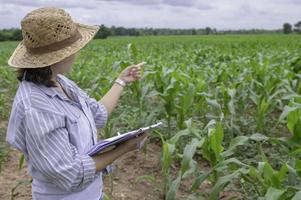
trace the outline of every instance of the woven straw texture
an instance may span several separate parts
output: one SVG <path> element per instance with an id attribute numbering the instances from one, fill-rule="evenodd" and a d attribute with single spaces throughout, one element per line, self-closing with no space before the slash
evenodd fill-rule
<path id="1" fill-rule="evenodd" d="M 23 40 L 18 45 L 9 59 L 8 64 L 15 68 L 35 68 L 48 66 L 58 62 L 75 53 L 85 46 L 95 35 L 99 29 L 99 26 L 93 26 L 77 23 L 73 21 L 69 14 L 62 9 L 51 7 L 46 7 L 34 10 L 27 14 L 21 21 L 21 25 Z M 53 50 L 45 52 L 41 51 L 43 53 L 33 53 L 28 50 L 32 49 L 35 50 L 48 47 L 51 46 Z M 64 40 L 72 39 L 73 36 L 77 36 L 75 41 L 64 44 Z M 63 43 L 58 49 L 58 43 Z"/>

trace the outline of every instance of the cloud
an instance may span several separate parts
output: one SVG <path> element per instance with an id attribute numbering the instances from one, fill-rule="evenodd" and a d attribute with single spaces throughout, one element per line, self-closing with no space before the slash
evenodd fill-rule
<path id="1" fill-rule="evenodd" d="M 165 4 L 175 6 L 180 6 L 191 7 L 195 5 L 197 1 L 191 0 L 181 1 L 183 0 L 163 0 L 162 3 Z"/>
<path id="2" fill-rule="evenodd" d="M 0 0 L 1 5 L 6 4 L 14 5 L 18 6 L 31 7 L 38 7 L 51 6 L 55 6 L 65 8 L 78 8 L 93 9 L 95 8 L 94 4 L 96 2 L 91 0 L 79 1 L 67 0 L 63 1 L 57 0 L 47 0 L 39 1 L 21 0 L 10 0 L 8 1 L 4 0 Z"/>
<path id="3" fill-rule="evenodd" d="M 164 5 L 180 7 L 193 7 L 201 9 L 212 9 L 212 5 L 211 7 L 210 3 L 205 3 L 204 1 L 188 0 L 105 0 L 108 2 L 118 2 L 126 4 L 139 5 L 149 6 L 150 5 Z"/>
<path id="4" fill-rule="evenodd" d="M 219 29 L 242 29 L 261 28 L 274 29 L 281 28 L 284 22 L 289 22 L 293 24 L 300 20 L 301 0 L 247 0 L 243 1 L 239 0 L 169 0 L 86 0 L 82 1 L 74 0 L 66 0 L 62 1 L 56 0 L 41 0 L 37 1 L 27 0 L 0 0 L 0 28 L 19 27 L 20 21 L 26 14 L 34 9 L 45 6 L 54 6 L 62 8 L 69 12 L 74 20 L 82 23 L 93 24 L 104 24 L 108 26 L 141 27 L 168 28 L 203 28 L 207 26 L 213 27 Z"/>
<path id="5" fill-rule="evenodd" d="M 247 17 L 262 16 L 270 14 L 271 10 L 270 12 L 261 8 L 258 8 L 249 4 L 250 3 L 243 3 L 239 8 L 239 12 L 240 10 L 241 14 L 246 16 Z"/>
<path id="6" fill-rule="evenodd" d="M 7 9 L 4 8 L 6 7 L 0 7 L 0 16 L 3 15 L 5 16 L 12 15 L 15 13 L 11 10 Z"/>
<path id="7" fill-rule="evenodd" d="M 156 5 L 161 3 L 161 0 L 103 0 L 101 1 L 112 2 L 119 2 L 127 4 L 140 5 Z M 102 0 L 98 0 L 100 1 Z"/>
<path id="8" fill-rule="evenodd" d="M 301 0 L 275 0 L 276 3 L 291 4 L 295 4 L 293 5 L 300 4 L 301 4 Z"/>

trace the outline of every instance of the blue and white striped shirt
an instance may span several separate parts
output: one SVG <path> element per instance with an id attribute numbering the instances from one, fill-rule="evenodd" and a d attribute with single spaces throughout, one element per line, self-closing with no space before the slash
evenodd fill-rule
<path id="1" fill-rule="evenodd" d="M 104 105 L 91 98 L 72 81 L 63 75 L 57 75 L 57 80 L 71 99 L 67 97 L 53 87 L 48 87 L 24 80 L 20 83 L 16 94 L 14 100 L 8 126 L 6 139 L 9 144 L 23 152 L 28 166 L 29 174 L 33 177 L 32 188 L 32 193 L 33 199 L 54 200 L 62 199 L 67 200 L 85 199 L 94 200 L 99 200 L 102 194 L 103 185 L 102 178 L 102 173 L 109 173 L 112 169 L 110 165 L 101 172 L 96 172 L 96 168 L 94 160 L 85 153 L 97 140 L 97 128 L 102 128 L 107 121 L 108 113 Z"/>

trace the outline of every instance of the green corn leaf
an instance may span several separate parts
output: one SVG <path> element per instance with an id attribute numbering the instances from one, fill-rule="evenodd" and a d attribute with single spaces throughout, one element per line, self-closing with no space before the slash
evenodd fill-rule
<path id="1" fill-rule="evenodd" d="M 199 140 L 195 138 L 193 138 L 190 144 L 186 145 L 184 151 L 182 160 L 181 165 L 181 173 L 183 174 L 188 170 L 190 163 L 192 160 L 193 155 L 194 155 L 196 150 L 199 143 Z"/>
<path id="2" fill-rule="evenodd" d="M 127 47 L 128 48 L 128 52 L 129 56 L 133 57 L 134 58 L 138 57 L 137 56 L 137 49 L 135 44 L 129 43 Z"/>
<path id="3" fill-rule="evenodd" d="M 180 184 L 181 178 L 182 177 L 181 172 L 176 179 L 172 182 L 170 186 L 166 196 L 166 200 L 174 200 L 176 196 L 176 194 L 178 190 Z"/>
<path id="4" fill-rule="evenodd" d="M 21 170 L 23 166 L 25 157 L 23 153 L 19 158 L 19 162 L 18 169 Z"/>
<path id="5" fill-rule="evenodd" d="M 249 166 L 249 169 L 248 174 L 252 177 L 254 178 L 258 176 L 259 173 L 258 172 L 255 167 L 251 166 Z"/>
<path id="6" fill-rule="evenodd" d="M 215 156 L 215 155 L 210 148 L 209 142 L 208 138 L 205 138 L 203 143 L 202 146 L 202 155 L 206 160 L 210 162 L 211 166 L 214 166 L 216 161 Z"/>
<path id="7" fill-rule="evenodd" d="M 106 200 L 110 200 L 109 196 L 104 193 L 104 198 L 102 199 Z"/>
<path id="8" fill-rule="evenodd" d="M 228 89 L 227 91 L 228 95 L 232 98 L 231 99 L 228 103 L 227 105 L 229 110 L 232 115 L 236 114 L 235 113 L 235 105 L 234 107 L 235 103 L 234 98 L 235 98 L 236 90 L 234 89 Z"/>
<path id="9" fill-rule="evenodd" d="M 277 176 L 276 176 L 274 171 L 270 164 L 267 162 L 265 162 L 263 167 L 263 171 L 264 177 L 268 182 L 271 186 L 278 188 L 280 188 L 280 182 Z"/>
<path id="10" fill-rule="evenodd" d="M 273 187 L 269 187 L 266 194 L 265 195 L 265 200 L 279 200 L 281 196 L 286 190 L 284 189 L 277 189 Z"/>
<path id="11" fill-rule="evenodd" d="M 209 197 L 209 200 L 214 200 L 218 199 L 219 194 L 223 189 L 225 187 L 235 178 L 236 178 L 241 174 L 239 173 L 244 173 L 244 174 L 248 172 L 248 170 L 242 168 L 240 169 L 239 169 L 230 174 L 224 176 L 220 176 L 217 181 L 215 185 L 213 187 Z"/>
<path id="12" fill-rule="evenodd" d="M 215 108 L 219 110 L 221 110 L 221 106 L 220 105 L 217 101 L 218 100 L 213 99 L 215 100 L 213 100 L 206 98 L 207 103 Z"/>
<path id="13" fill-rule="evenodd" d="M 301 141 L 301 116 L 300 114 L 299 118 L 295 124 L 293 134 L 293 139 L 299 143 L 300 145 Z"/>
<path id="14" fill-rule="evenodd" d="M 180 137 L 189 135 L 189 130 L 185 129 L 186 130 L 182 130 L 176 133 L 173 137 L 168 140 L 169 143 L 176 144 L 180 138 Z"/>
<path id="15" fill-rule="evenodd" d="M 290 132 L 294 135 L 295 129 L 296 124 L 297 124 L 300 117 L 299 109 L 297 110 L 291 111 L 287 116 L 287 126 Z"/>
<path id="16" fill-rule="evenodd" d="M 219 121 L 216 125 L 216 129 L 212 129 L 209 141 L 210 139 L 210 148 L 212 149 L 216 156 L 216 158 L 219 158 L 220 156 L 220 154 L 223 150 L 224 149 L 222 145 L 223 137 L 224 135 L 221 123 Z"/>
<path id="17" fill-rule="evenodd" d="M 297 192 L 293 197 L 292 200 L 300 200 L 301 198 L 301 191 Z"/>
<path id="18" fill-rule="evenodd" d="M 190 163 L 189 168 L 182 176 L 182 179 L 185 179 L 191 176 L 194 176 L 195 174 L 198 170 L 198 162 L 196 162 L 196 161 L 192 159 Z"/>
<path id="19" fill-rule="evenodd" d="M 298 110 L 298 107 L 294 107 L 286 106 L 283 108 L 283 110 L 279 118 L 279 122 L 284 120 L 288 115 L 289 113 L 295 111 L 297 108 Z"/>
<path id="20" fill-rule="evenodd" d="M 283 164 L 279 171 L 276 173 L 276 176 L 280 183 L 284 181 L 285 179 L 286 173 L 287 175 L 288 169 L 287 164 Z"/>
<path id="21" fill-rule="evenodd" d="M 299 159 L 295 159 L 294 167 L 298 176 L 299 176 L 300 179 L 301 177 L 301 160 Z"/>
<path id="22" fill-rule="evenodd" d="M 243 166 L 247 167 L 249 166 L 245 164 L 238 160 L 239 159 L 234 158 L 230 158 L 226 160 L 224 160 L 222 161 L 217 164 L 214 169 L 217 170 L 219 170 L 220 167 L 222 169 L 228 166 L 230 164 L 235 164 L 239 166 Z"/>
<path id="23" fill-rule="evenodd" d="M 195 180 L 192 185 L 190 189 L 191 192 L 193 192 L 198 189 L 203 182 L 208 178 L 212 171 L 211 170 L 209 171 L 204 173 L 200 173 L 200 174 Z"/>
<path id="24" fill-rule="evenodd" d="M 297 149 L 293 149 L 290 153 L 291 156 L 296 156 L 301 155 L 301 147 Z"/>
<path id="25" fill-rule="evenodd" d="M 296 170 L 293 166 L 287 165 L 289 174 L 288 175 L 288 181 L 290 185 L 297 185 L 295 184 L 299 181 L 298 178 L 298 174 Z"/>
<path id="26" fill-rule="evenodd" d="M 188 86 L 188 87 L 185 94 L 184 94 L 182 102 L 182 108 L 184 112 L 185 112 L 190 109 L 193 103 L 193 99 L 195 91 L 195 88 L 193 84 L 189 83 Z"/>
<path id="27" fill-rule="evenodd" d="M 166 142 L 164 142 L 163 145 L 163 158 L 162 156 L 163 164 L 163 171 L 165 175 L 167 175 L 169 170 L 170 164 L 171 166 L 172 159 L 173 157 L 172 156 L 175 150 L 175 146 L 174 144 L 170 144 Z"/>
<path id="28" fill-rule="evenodd" d="M 231 140 L 230 144 L 227 150 L 221 153 L 222 158 L 223 157 L 227 157 L 233 154 L 236 147 L 240 145 L 244 145 L 248 140 L 249 138 L 245 136 L 239 136 Z"/>

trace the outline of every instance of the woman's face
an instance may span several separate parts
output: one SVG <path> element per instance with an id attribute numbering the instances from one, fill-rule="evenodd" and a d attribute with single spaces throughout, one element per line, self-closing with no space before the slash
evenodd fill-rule
<path id="1" fill-rule="evenodd" d="M 76 57 L 76 53 L 74 54 L 73 54 L 57 63 L 53 64 L 51 67 L 53 72 L 55 72 L 57 74 L 61 74 L 65 73 L 70 72 L 73 64 Z"/>

